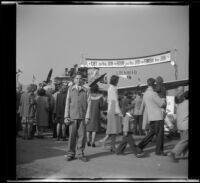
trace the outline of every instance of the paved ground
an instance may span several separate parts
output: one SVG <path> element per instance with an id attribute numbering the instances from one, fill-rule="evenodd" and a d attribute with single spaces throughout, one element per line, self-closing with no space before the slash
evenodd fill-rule
<path id="1" fill-rule="evenodd" d="M 168 157 L 162 157 L 154 155 L 154 144 L 149 144 L 145 150 L 148 154 L 143 158 L 136 158 L 130 151 L 128 146 L 124 156 L 115 155 L 108 150 L 109 146 L 105 146 L 105 148 L 98 146 L 94 148 L 86 146 L 85 153 L 89 157 L 89 162 L 83 162 L 77 159 L 67 162 L 64 157 L 65 153 L 66 153 L 67 141 L 62 141 L 58 142 L 47 135 L 44 139 L 23 140 L 20 136 L 16 139 L 17 149 L 16 153 L 17 161 L 17 178 L 43 178 L 47 179 L 72 178 L 122 178 L 158 178 L 187 179 L 188 175 L 188 159 L 180 159 L 178 163 L 170 162 Z M 165 141 L 165 152 L 169 151 L 177 141 L 177 139 Z M 144 137 L 137 136 L 135 138 L 137 143 Z M 97 138 L 102 138 L 105 134 L 98 134 Z M 118 143 L 121 138 L 120 136 L 117 140 Z"/>

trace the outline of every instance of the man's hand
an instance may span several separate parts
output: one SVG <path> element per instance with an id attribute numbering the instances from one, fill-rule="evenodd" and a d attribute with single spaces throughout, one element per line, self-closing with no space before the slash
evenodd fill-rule
<path id="1" fill-rule="evenodd" d="M 69 125 L 71 121 L 70 118 L 69 119 L 68 117 L 64 119 L 64 123 L 67 125 Z"/>

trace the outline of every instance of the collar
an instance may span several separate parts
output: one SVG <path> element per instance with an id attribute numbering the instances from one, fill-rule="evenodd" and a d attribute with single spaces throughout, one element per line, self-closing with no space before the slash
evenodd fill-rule
<path id="1" fill-rule="evenodd" d="M 91 94 L 91 99 L 93 100 L 97 100 L 101 98 L 103 95 L 99 94 L 101 95 L 93 96 Z"/>
<path id="2" fill-rule="evenodd" d="M 86 91 L 86 88 L 82 86 L 78 86 L 79 87 L 79 91 L 83 90 Z M 73 85 L 72 87 L 72 91 L 74 89 L 77 89 L 77 86 L 78 85 Z"/>

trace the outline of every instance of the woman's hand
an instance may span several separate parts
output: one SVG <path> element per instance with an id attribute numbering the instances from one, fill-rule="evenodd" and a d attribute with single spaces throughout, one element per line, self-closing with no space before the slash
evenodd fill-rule
<path id="1" fill-rule="evenodd" d="M 85 119 L 85 124 L 87 125 L 90 119 L 88 118 Z"/>

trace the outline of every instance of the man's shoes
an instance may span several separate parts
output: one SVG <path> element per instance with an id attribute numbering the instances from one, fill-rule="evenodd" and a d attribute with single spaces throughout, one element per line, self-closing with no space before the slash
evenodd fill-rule
<path id="1" fill-rule="evenodd" d="M 136 154 L 135 156 L 138 158 L 140 158 L 144 156 L 145 154 L 143 151 L 141 152 Z"/>
<path id="2" fill-rule="evenodd" d="M 56 138 L 56 141 L 60 141 L 60 138 Z"/>
<path id="3" fill-rule="evenodd" d="M 67 139 L 65 138 L 61 139 L 64 141 L 67 141 Z"/>
<path id="4" fill-rule="evenodd" d="M 75 159 L 75 158 L 71 156 L 67 156 L 67 154 L 65 157 L 66 161 L 70 161 L 74 159 Z"/>
<path id="5" fill-rule="evenodd" d="M 115 148 L 111 148 L 110 151 L 111 152 L 115 153 L 116 151 L 116 149 Z"/>
<path id="6" fill-rule="evenodd" d="M 163 152 L 159 152 L 161 153 L 154 153 L 158 156 L 167 156 L 167 154 Z"/>
<path id="7" fill-rule="evenodd" d="M 123 152 L 118 152 L 115 154 L 120 155 L 125 155 L 125 153 Z"/>
<path id="8" fill-rule="evenodd" d="M 87 142 L 87 146 L 91 146 L 90 142 Z"/>
<path id="9" fill-rule="evenodd" d="M 175 154 L 173 152 L 169 152 L 168 155 L 168 156 L 172 162 L 176 162 L 175 163 L 179 161 L 175 158 Z"/>
<path id="10" fill-rule="evenodd" d="M 96 147 L 95 143 L 92 143 L 92 147 Z"/>
<path id="11" fill-rule="evenodd" d="M 86 156 L 81 156 L 79 157 L 78 158 L 78 159 L 84 162 L 87 162 L 88 160 Z"/>

